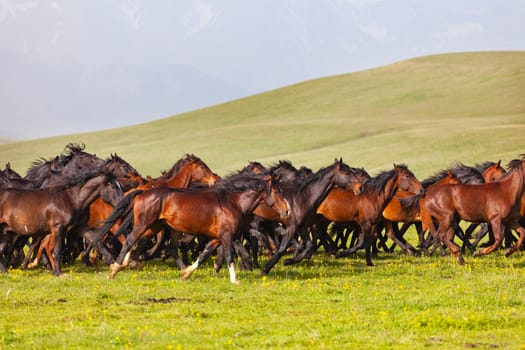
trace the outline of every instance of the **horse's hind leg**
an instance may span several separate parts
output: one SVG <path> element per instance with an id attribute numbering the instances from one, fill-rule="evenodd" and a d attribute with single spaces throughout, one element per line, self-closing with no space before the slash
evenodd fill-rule
<path id="1" fill-rule="evenodd" d="M 474 254 L 474 256 L 479 256 L 489 254 L 500 246 L 503 240 L 504 236 L 504 232 L 505 228 L 501 220 L 493 220 L 490 224 L 492 228 L 492 231 L 494 235 L 494 243 L 491 245 L 483 249 L 478 250 Z"/>
<path id="2" fill-rule="evenodd" d="M 445 234 L 442 241 L 448 247 L 451 252 L 456 258 L 459 264 L 461 265 L 465 265 L 466 263 L 461 253 L 461 248 L 454 243 L 453 240 L 455 233 L 454 227 L 450 226 L 449 226 L 447 230 L 446 229 Z M 441 232 L 441 227 L 440 230 Z"/>
<path id="3" fill-rule="evenodd" d="M 519 237 L 517 243 L 511 247 L 505 252 L 505 256 L 507 257 L 511 255 L 522 246 L 523 242 L 525 239 L 525 229 L 517 222 L 512 222 L 509 226 L 510 229 L 514 229 L 515 230 L 519 233 Z"/>
<path id="4" fill-rule="evenodd" d="M 217 239 L 214 239 L 209 241 L 203 251 L 194 263 L 183 270 L 183 274 L 181 278 L 183 280 L 185 280 L 189 278 L 198 267 L 200 265 L 205 262 L 221 242 Z M 230 260 L 231 258 L 231 252 L 230 254 Z"/>

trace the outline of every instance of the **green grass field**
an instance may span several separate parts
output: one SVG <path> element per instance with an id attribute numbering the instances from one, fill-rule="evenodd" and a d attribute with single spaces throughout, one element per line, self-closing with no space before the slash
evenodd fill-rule
<path id="1" fill-rule="evenodd" d="M 210 264 L 202 266 L 188 281 L 183 282 L 173 260 L 147 262 L 141 271 L 124 270 L 113 280 L 107 280 L 108 268 L 102 265 L 97 272 L 76 264 L 64 268 L 66 276 L 58 279 L 43 269 L 24 271 L 16 269 L 0 276 L 0 349 L 49 348 L 262 349 L 344 348 L 389 349 L 525 349 L 525 253 L 519 252 L 506 259 L 501 251 L 478 259 L 466 253 L 467 266 L 463 267 L 447 256 L 414 257 L 380 252 L 374 267 L 366 267 L 361 251 L 356 258 L 336 259 L 320 251 L 310 260 L 293 267 L 279 264 L 265 278 L 257 271 L 239 271 L 240 286 L 231 285 L 226 270 L 216 274 Z M 135 166 L 144 175 L 158 176 L 186 153 L 195 153 L 221 176 L 241 168 L 253 159 L 268 165 L 284 158 L 316 170 L 341 156 L 350 165 L 366 168 L 372 175 L 391 168 L 393 163 L 406 163 L 420 180 L 459 161 L 469 165 L 489 160 L 507 162 L 525 152 L 525 52 L 483 52 L 422 57 L 371 70 L 310 81 L 247 98 L 137 126 L 0 145 L 0 165 L 10 161 L 13 168 L 23 174 L 33 160 L 55 156 L 70 142 L 84 142 L 88 151 L 104 158 L 115 152 Z M 416 243 L 412 232 L 408 239 Z"/>

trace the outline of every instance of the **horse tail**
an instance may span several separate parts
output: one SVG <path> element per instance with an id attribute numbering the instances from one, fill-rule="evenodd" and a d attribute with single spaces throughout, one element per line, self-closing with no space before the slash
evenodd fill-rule
<path id="1" fill-rule="evenodd" d="M 415 210 L 420 213 L 420 200 L 422 197 L 422 195 L 412 195 L 414 196 L 405 197 L 400 199 L 400 204 L 403 210 Z"/>
<path id="2" fill-rule="evenodd" d="M 144 192 L 143 190 L 137 190 L 128 194 L 123 198 L 121 200 L 114 209 L 110 216 L 105 220 L 103 225 L 98 229 L 95 235 L 95 241 L 100 241 L 107 233 L 119 218 L 126 216 L 126 218 L 132 213 L 133 205 L 133 199 L 138 195 Z M 126 227 L 130 225 L 130 220 L 126 220 Z M 121 231 L 119 227 L 119 232 Z"/>

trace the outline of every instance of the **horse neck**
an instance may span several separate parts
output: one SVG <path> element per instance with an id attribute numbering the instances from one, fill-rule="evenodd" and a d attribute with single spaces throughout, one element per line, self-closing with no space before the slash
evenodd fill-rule
<path id="1" fill-rule="evenodd" d="M 192 178 L 192 176 L 191 171 L 186 170 L 186 167 L 184 167 L 176 174 L 167 180 L 167 183 L 169 187 L 180 188 L 188 188 L 191 182 Z"/>
<path id="2" fill-rule="evenodd" d="M 391 200 L 399 189 L 399 173 L 397 170 L 386 182 L 382 191 L 379 191 L 376 201 L 380 206 L 384 208 Z"/>
<path id="3" fill-rule="evenodd" d="M 230 198 L 234 201 L 240 210 L 243 215 L 250 213 L 257 207 L 262 200 L 264 191 L 247 190 L 242 192 L 233 192 L 229 194 Z"/>
<path id="4" fill-rule="evenodd" d="M 294 202 L 297 204 L 303 205 L 307 208 L 315 208 L 325 199 L 329 192 L 333 187 L 335 178 L 335 174 L 334 170 L 333 170 L 318 179 L 313 180 L 304 185 L 298 192 L 296 200 Z"/>
<path id="5" fill-rule="evenodd" d="M 66 191 L 74 203 L 77 210 L 83 210 L 87 208 L 99 197 L 101 189 L 105 186 L 105 178 L 98 176 L 89 180 L 85 183 L 83 185 L 70 187 Z"/>

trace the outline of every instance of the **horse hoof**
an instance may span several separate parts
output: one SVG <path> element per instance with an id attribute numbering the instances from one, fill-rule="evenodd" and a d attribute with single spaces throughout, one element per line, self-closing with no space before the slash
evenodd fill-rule
<path id="1" fill-rule="evenodd" d="M 240 281 L 239 280 L 235 280 L 230 282 L 235 285 L 240 285 Z"/>
<path id="2" fill-rule="evenodd" d="M 144 264 L 142 262 L 136 261 L 132 260 L 129 265 L 131 270 L 142 270 L 144 268 Z"/>
<path id="3" fill-rule="evenodd" d="M 464 259 L 462 258 L 464 257 L 458 257 L 457 260 L 460 265 L 466 265 L 466 263 Z"/>
<path id="4" fill-rule="evenodd" d="M 294 261 L 291 259 L 286 259 L 283 264 L 286 266 L 288 266 L 294 264 Z"/>
<path id="5" fill-rule="evenodd" d="M 185 280 L 184 281 L 188 279 L 191 276 L 192 272 L 185 270 L 187 271 L 184 271 L 181 277 L 181 280 Z"/>
<path id="6" fill-rule="evenodd" d="M 511 249 L 507 249 L 505 252 L 505 257 L 508 257 L 513 254 L 513 250 Z"/>
<path id="7" fill-rule="evenodd" d="M 473 257 L 475 257 L 481 256 L 481 254 L 479 250 L 476 250 L 475 252 L 474 250 Z"/>

